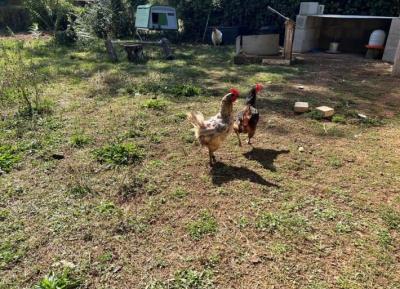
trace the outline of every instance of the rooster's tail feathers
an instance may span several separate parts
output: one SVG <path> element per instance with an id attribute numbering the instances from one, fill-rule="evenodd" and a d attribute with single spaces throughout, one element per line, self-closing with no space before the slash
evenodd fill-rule
<path id="1" fill-rule="evenodd" d="M 187 114 L 187 118 L 192 125 L 196 128 L 203 128 L 204 126 L 204 117 L 202 113 L 200 112 L 191 112 Z"/>

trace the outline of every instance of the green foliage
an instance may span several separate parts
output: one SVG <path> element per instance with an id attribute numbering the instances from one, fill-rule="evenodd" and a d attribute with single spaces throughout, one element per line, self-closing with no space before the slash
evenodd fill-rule
<path id="1" fill-rule="evenodd" d="M 183 84 L 181 85 L 177 85 L 172 87 L 169 92 L 173 95 L 179 97 L 191 97 L 200 95 L 202 90 L 198 87 L 190 84 Z"/>
<path id="2" fill-rule="evenodd" d="M 69 188 L 68 192 L 73 196 L 77 198 L 79 198 L 83 197 L 92 193 L 92 191 L 90 187 L 86 185 L 77 185 Z"/>
<path id="3" fill-rule="evenodd" d="M 381 217 L 386 224 L 390 229 L 396 229 L 400 231 L 400 212 L 398 212 L 392 208 L 385 208 L 381 213 Z"/>
<path id="4" fill-rule="evenodd" d="M 182 199 L 189 195 L 189 192 L 181 188 L 178 188 L 172 192 L 172 196 L 177 199 Z"/>
<path id="5" fill-rule="evenodd" d="M 144 101 L 141 106 L 144 108 L 145 108 L 162 111 L 165 110 L 168 104 L 168 102 L 162 99 L 151 99 Z"/>
<path id="6" fill-rule="evenodd" d="M 298 232 L 305 229 L 307 226 L 307 221 L 302 217 L 295 214 L 291 214 L 284 212 L 279 212 L 275 213 L 269 212 L 265 212 L 260 215 L 257 219 L 256 223 L 256 227 L 260 230 L 265 231 L 269 233 L 280 232 Z"/>
<path id="7" fill-rule="evenodd" d="M 78 288 L 81 286 L 81 282 L 73 278 L 68 270 L 64 270 L 64 272 L 60 274 L 51 273 L 51 274 L 43 278 L 38 284 L 34 286 L 34 289 L 73 289 Z"/>
<path id="8" fill-rule="evenodd" d="M 21 158 L 18 154 L 18 152 L 17 148 L 11 146 L 7 146 L 3 145 L 4 146 L 0 146 L 0 170 L 4 171 L 5 172 L 10 172 L 17 162 L 19 162 Z"/>
<path id="9" fill-rule="evenodd" d="M 316 120 L 320 120 L 324 119 L 324 117 L 323 113 L 317 110 L 313 110 L 308 113 L 305 115 L 312 119 Z"/>
<path id="10" fill-rule="evenodd" d="M 101 202 L 101 204 L 96 207 L 98 208 L 96 208 L 99 213 L 106 215 L 112 215 L 119 212 L 119 210 L 117 206 L 112 202 L 108 201 L 103 201 L 105 202 Z"/>
<path id="11" fill-rule="evenodd" d="M 187 226 L 187 230 L 188 230 L 190 236 L 195 240 L 199 240 L 205 236 L 208 235 L 212 235 L 216 233 L 218 228 L 218 224 L 216 220 L 209 212 L 205 211 L 206 212 L 202 212 L 199 219 L 195 221 L 190 222 Z"/>
<path id="12" fill-rule="evenodd" d="M 24 7 L 13 5 L 8 6 L 2 6 L 0 9 L 0 31 L 4 26 L 5 32 L 8 36 L 13 36 L 14 32 L 27 31 L 31 23 L 28 11 Z"/>
<path id="13" fill-rule="evenodd" d="M 112 145 L 107 145 L 101 148 L 94 151 L 95 156 L 100 163 L 104 163 L 110 165 L 127 165 L 140 163 L 144 157 L 144 150 L 136 145 L 134 144 L 110 144 Z"/>
<path id="14" fill-rule="evenodd" d="M 41 28 L 54 33 L 60 29 L 65 30 L 68 24 L 68 17 L 73 14 L 76 10 L 72 0 L 24 0 L 25 7 L 27 8 L 34 22 L 39 23 Z"/>
<path id="15" fill-rule="evenodd" d="M 70 139 L 70 144 L 74 147 L 78 148 L 82 148 L 83 147 L 91 142 L 91 138 L 81 133 L 77 133 L 73 135 L 72 135 Z"/>
<path id="16" fill-rule="evenodd" d="M 25 53 L 24 42 L 15 42 L 10 46 L 0 45 L 0 53 L 2 56 L 0 59 L 0 103 L 4 105 L 11 104 L 17 104 L 22 115 L 31 117 L 35 114 L 44 114 L 50 112 L 52 103 L 47 101 L 42 97 L 43 89 L 46 80 L 46 76 L 40 72 L 38 65 L 25 58 Z"/>
<path id="17" fill-rule="evenodd" d="M 132 28 L 134 26 L 129 6 L 125 1 L 119 0 L 98 0 L 86 7 L 82 14 L 81 12 L 77 17 L 74 28 L 77 32 L 78 38 L 84 42 L 96 37 L 101 39 L 114 38 L 122 38 L 132 34 Z"/>
<path id="18" fill-rule="evenodd" d="M 341 115 L 337 114 L 339 115 L 334 115 L 332 118 L 332 122 L 337 123 L 346 124 L 347 121 L 346 120 L 345 116 Z"/>

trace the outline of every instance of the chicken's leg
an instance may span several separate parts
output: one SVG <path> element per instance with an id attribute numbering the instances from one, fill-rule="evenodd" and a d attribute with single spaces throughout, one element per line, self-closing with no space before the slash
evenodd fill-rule
<path id="1" fill-rule="evenodd" d="M 255 134 L 255 130 L 252 130 L 252 131 L 248 133 L 248 138 L 247 143 L 248 145 L 252 145 L 251 140 L 254 136 Z"/>
<path id="2" fill-rule="evenodd" d="M 214 165 L 216 162 L 216 158 L 214 154 L 210 149 L 209 152 L 209 156 L 210 166 L 214 166 Z"/>
<path id="3" fill-rule="evenodd" d="M 238 143 L 239 147 L 242 147 L 242 145 L 239 132 L 238 131 L 234 132 L 236 133 L 238 139 Z"/>

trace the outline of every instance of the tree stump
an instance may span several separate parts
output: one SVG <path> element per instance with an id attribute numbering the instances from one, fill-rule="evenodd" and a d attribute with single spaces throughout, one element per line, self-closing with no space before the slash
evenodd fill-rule
<path id="1" fill-rule="evenodd" d="M 398 77 L 400 77 L 400 41 L 399 41 L 395 57 L 393 68 L 392 75 Z"/>
<path id="2" fill-rule="evenodd" d="M 143 46 L 139 44 L 136 44 L 132 45 L 123 45 L 128 57 L 128 60 L 131 62 L 139 62 L 144 60 L 143 47 Z"/>

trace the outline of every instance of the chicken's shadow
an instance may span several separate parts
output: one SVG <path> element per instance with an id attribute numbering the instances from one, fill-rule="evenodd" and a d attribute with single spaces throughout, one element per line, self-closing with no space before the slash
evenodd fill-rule
<path id="1" fill-rule="evenodd" d="M 264 168 L 273 172 L 277 171 L 276 170 L 276 166 L 275 168 L 274 162 L 278 156 L 282 154 L 286 154 L 290 152 L 289 150 L 282 150 L 278 151 L 276 150 L 268 149 L 254 148 L 254 146 L 252 150 L 248 152 L 243 154 L 246 158 L 250 160 L 254 160 L 260 163 Z"/>
<path id="2" fill-rule="evenodd" d="M 217 162 L 212 168 L 210 172 L 212 176 L 212 180 L 213 184 L 219 186 L 225 183 L 235 180 L 243 180 L 243 181 L 247 180 L 251 182 L 259 184 L 263 186 L 278 187 L 278 185 L 265 180 L 262 176 L 255 172 L 249 169 L 242 167 L 237 167 L 224 164 L 225 163 Z"/>

